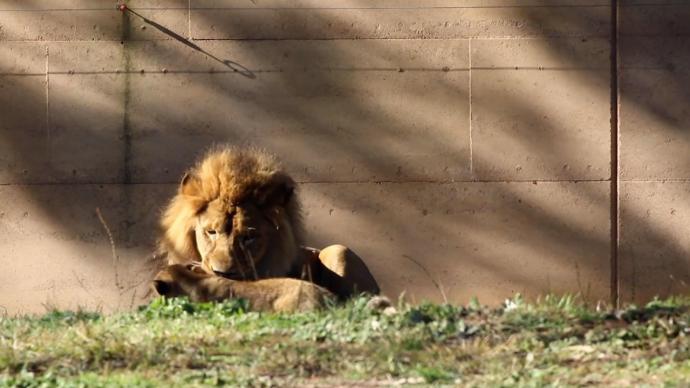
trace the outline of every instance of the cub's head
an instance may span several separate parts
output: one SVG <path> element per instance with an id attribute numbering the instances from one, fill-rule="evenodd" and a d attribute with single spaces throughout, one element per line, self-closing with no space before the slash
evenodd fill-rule
<path id="1" fill-rule="evenodd" d="M 197 292 L 203 288 L 198 286 L 202 280 L 210 276 L 197 266 L 189 264 L 185 265 L 176 264 L 164 267 L 155 277 L 152 284 L 153 290 L 158 296 L 173 297 L 187 296 L 195 300 L 202 300 L 202 292 Z"/>
<path id="2" fill-rule="evenodd" d="M 198 261 L 207 272 L 235 279 L 253 279 L 288 275 L 296 263 L 302 230 L 298 203 L 294 195 L 295 183 L 283 170 L 273 156 L 257 149 L 243 149 L 225 147 L 213 149 L 194 167 L 185 174 L 175 197 L 171 200 L 161 220 L 163 235 L 161 242 L 162 248 L 168 252 L 169 264 L 179 264 Z"/>

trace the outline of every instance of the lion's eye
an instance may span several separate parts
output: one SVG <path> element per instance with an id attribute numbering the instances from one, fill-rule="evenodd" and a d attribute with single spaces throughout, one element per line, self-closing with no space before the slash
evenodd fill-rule
<path id="1" fill-rule="evenodd" d="M 243 243 L 247 246 L 248 246 L 255 243 L 258 237 L 258 233 L 256 228 L 252 227 L 248 227 L 247 229 L 247 233 L 243 238 Z"/>
<path id="2" fill-rule="evenodd" d="M 206 232 L 208 235 L 213 236 L 217 234 L 216 230 L 214 230 L 210 229 L 212 230 L 207 230 Z"/>

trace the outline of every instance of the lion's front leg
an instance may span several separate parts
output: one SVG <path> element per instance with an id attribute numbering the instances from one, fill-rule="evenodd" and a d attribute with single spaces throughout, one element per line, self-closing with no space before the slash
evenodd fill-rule
<path id="1" fill-rule="evenodd" d="M 378 285 L 373 276 L 361 258 L 348 248 L 342 245 L 331 245 L 319 251 L 306 248 L 306 254 L 310 256 L 306 261 L 307 274 L 302 274 L 304 278 L 330 290 L 341 299 L 346 299 L 354 295 L 361 293 L 379 294 L 380 290 Z"/>

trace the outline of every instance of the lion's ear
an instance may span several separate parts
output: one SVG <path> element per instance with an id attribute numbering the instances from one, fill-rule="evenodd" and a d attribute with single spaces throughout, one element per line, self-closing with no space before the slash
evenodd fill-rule
<path id="1" fill-rule="evenodd" d="M 200 179 L 196 176 L 189 172 L 186 172 L 183 177 L 180 184 L 179 193 L 188 196 L 195 196 L 193 197 L 199 196 L 202 191 L 201 187 L 201 183 Z"/>
<path id="2" fill-rule="evenodd" d="M 273 179 L 261 188 L 257 194 L 259 204 L 264 207 L 273 207 L 277 206 L 284 207 L 288 205 L 293 195 L 295 187 L 295 182 L 288 176 L 284 174 L 280 174 L 273 177 Z"/>

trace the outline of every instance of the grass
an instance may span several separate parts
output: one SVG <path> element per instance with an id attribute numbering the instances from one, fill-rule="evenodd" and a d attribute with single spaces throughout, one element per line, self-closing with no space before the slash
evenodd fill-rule
<path id="1" fill-rule="evenodd" d="M 499 309 L 490 309 L 475 302 L 467 306 L 424 304 L 413 306 L 400 304 L 395 314 L 385 314 L 367 307 L 367 298 L 355 299 L 348 304 L 313 313 L 287 314 L 263 314 L 248 312 L 242 300 L 215 304 L 194 304 L 182 299 L 156 300 L 134 312 L 108 315 L 86 312 L 53 311 L 39 317 L 0 318 L 0 386 L 184 386 L 207 385 L 259 386 L 400 384 L 486 386 L 603 385 L 690 385 L 690 299 L 656 300 L 643 307 L 632 306 L 618 311 L 597 311 L 579 302 L 575 297 L 546 297 L 532 304 L 515 297 Z"/>

